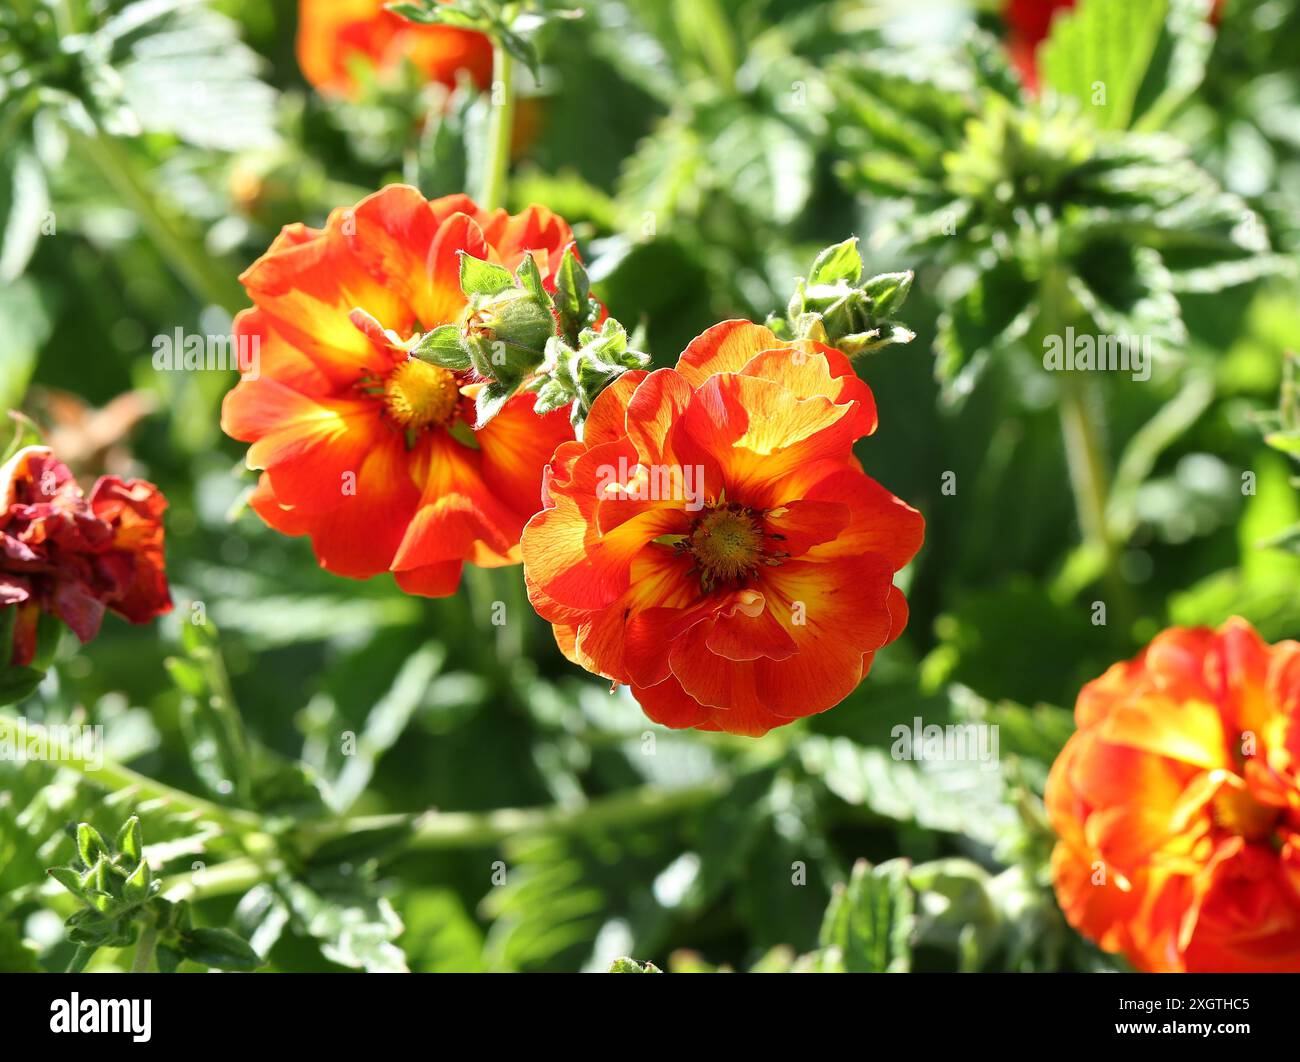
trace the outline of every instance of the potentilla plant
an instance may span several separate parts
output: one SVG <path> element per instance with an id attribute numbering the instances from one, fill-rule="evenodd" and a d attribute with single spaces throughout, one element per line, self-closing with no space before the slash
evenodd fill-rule
<path id="1" fill-rule="evenodd" d="M 1186 146 L 1161 130 L 1199 81 L 1212 37 L 1201 0 L 1084 0 L 1071 11 L 1058 13 L 1037 53 L 1036 85 L 1028 86 L 1012 68 L 1000 43 L 975 33 L 960 54 L 942 60 L 885 52 L 844 60 L 832 75 L 840 108 L 841 135 L 851 151 L 840 172 L 852 187 L 897 201 L 899 207 L 884 233 L 947 270 L 935 287 L 942 311 L 936 344 L 937 374 L 949 399 L 961 399 L 994 362 L 1032 372 L 1041 363 L 1046 384 L 1056 391 L 1081 530 L 1095 563 L 1115 576 L 1119 543 L 1107 518 L 1109 472 L 1098 368 L 1145 382 L 1155 367 L 1175 365 L 1188 338 L 1179 296 L 1213 293 L 1284 268 L 1253 212 L 1190 159 Z"/>
<path id="2" fill-rule="evenodd" d="M 51 868 L 48 873 L 83 905 L 66 920 L 67 938 L 78 947 L 69 965 L 69 973 L 82 971 L 100 948 L 135 948 L 131 972 L 146 972 L 155 967 L 162 973 L 175 972 L 183 959 L 213 969 L 244 971 L 254 969 L 262 962 L 245 940 L 227 929 L 194 926 L 188 902 L 174 903 L 160 896 L 162 882 L 154 877 L 144 850 L 143 833 L 139 818 L 133 815 L 124 822 L 111 846 L 93 825 L 83 822 L 71 828 L 77 847 L 78 863 Z"/>

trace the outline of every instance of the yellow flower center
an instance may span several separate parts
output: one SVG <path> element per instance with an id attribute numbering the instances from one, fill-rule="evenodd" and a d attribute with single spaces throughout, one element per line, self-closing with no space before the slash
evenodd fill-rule
<path id="1" fill-rule="evenodd" d="M 751 511 L 736 507 L 715 508 L 699 519 L 687 540 L 687 547 L 693 555 L 700 570 L 702 582 L 706 591 L 719 582 L 737 582 L 748 576 L 763 559 L 763 534 Z"/>
<path id="2" fill-rule="evenodd" d="M 1222 786 L 1211 802 L 1211 814 L 1216 825 L 1251 842 L 1265 841 L 1271 836 L 1280 817 L 1280 810 L 1257 801 L 1245 787 L 1238 788 Z"/>
<path id="3" fill-rule="evenodd" d="M 416 430 L 448 421 L 460 398 L 459 389 L 455 375 L 450 370 L 412 358 L 397 366 L 384 383 L 384 397 L 387 410 L 397 424 L 404 428 Z"/>

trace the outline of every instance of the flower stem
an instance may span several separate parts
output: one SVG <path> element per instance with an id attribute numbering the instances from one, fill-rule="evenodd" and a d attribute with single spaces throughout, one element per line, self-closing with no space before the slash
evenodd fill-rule
<path id="1" fill-rule="evenodd" d="M 64 767 L 80 771 L 90 783 L 110 790 L 133 789 L 143 798 L 163 801 L 175 809 L 192 811 L 237 833 L 263 830 L 261 818 L 252 812 L 221 806 L 189 793 L 163 784 L 101 756 L 88 758 L 84 755 L 80 758 L 50 760 L 51 767 Z M 29 739 L 46 729 L 38 724 L 20 722 L 6 712 L 0 712 L 0 730 L 8 729 L 16 733 L 24 728 Z"/>
<path id="2" fill-rule="evenodd" d="M 1127 615 L 1129 594 L 1118 567 L 1118 549 L 1108 521 L 1109 495 L 1110 486 L 1104 445 L 1096 413 L 1099 404 L 1094 380 L 1082 374 L 1068 370 L 1060 373 L 1058 409 L 1069 476 L 1082 542 L 1100 565 L 1105 584 L 1116 608 Z M 1064 271 L 1059 266 L 1047 269 L 1039 291 L 1038 336 L 1063 337 L 1074 314 Z"/>
<path id="3" fill-rule="evenodd" d="M 581 831 L 615 826 L 625 828 L 671 814 L 684 812 L 716 798 L 724 789 L 720 783 L 665 791 L 647 786 L 578 806 L 496 810 L 488 812 L 427 812 L 417 817 L 401 814 L 349 818 L 336 823 L 304 825 L 301 833 L 307 853 L 354 833 L 377 831 L 413 822 L 413 830 L 404 843 L 405 850 L 425 851 L 490 846 L 524 833 Z M 217 896 L 241 893 L 283 869 L 277 861 L 266 862 L 240 857 L 206 870 L 199 876 L 184 874 L 163 880 L 162 895 L 171 900 L 199 900 Z"/>
<path id="4" fill-rule="evenodd" d="M 491 89 L 492 110 L 489 131 L 488 155 L 483 175 L 483 186 L 479 198 L 479 206 L 487 212 L 506 205 L 507 176 L 510 160 L 515 104 L 513 77 L 513 59 L 499 40 L 494 40 L 493 82 Z"/>
<path id="5" fill-rule="evenodd" d="M 261 861 L 246 857 L 238 857 L 201 871 L 180 874 L 164 879 L 160 895 L 173 902 L 197 901 L 216 896 L 241 894 L 261 882 L 277 875 L 285 868 L 279 860 Z"/>
<path id="6" fill-rule="evenodd" d="M 153 956 L 157 939 L 157 925 L 151 921 L 143 930 L 136 947 L 130 971 L 132 973 L 141 973 L 148 972 Z"/>
<path id="7" fill-rule="evenodd" d="M 1108 476 L 1096 425 L 1091 412 L 1095 388 L 1092 380 L 1066 372 L 1060 392 L 1059 411 L 1068 468 L 1082 535 L 1085 542 L 1100 552 L 1108 568 L 1114 563 L 1115 547 L 1108 530 L 1106 515 L 1109 487 Z"/>
<path id="8" fill-rule="evenodd" d="M 158 251 L 196 297 L 206 303 L 221 307 L 233 315 L 246 305 L 238 285 L 227 271 L 214 261 L 192 234 L 182 231 L 175 219 L 160 207 L 158 196 L 139 173 L 135 161 L 118 140 L 100 130 L 92 134 L 72 132 L 73 140 L 119 198 L 138 218 L 145 232 Z"/>

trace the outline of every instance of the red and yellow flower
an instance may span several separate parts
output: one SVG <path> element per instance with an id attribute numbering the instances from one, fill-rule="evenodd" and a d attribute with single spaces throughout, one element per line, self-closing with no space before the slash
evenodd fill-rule
<path id="1" fill-rule="evenodd" d="M 907 620 L 906 601 L 892 580 L 922 544 L 923 518 L 864 473 L 851 446 L 877 427 L 874 398 L 841 351 L 811 342 L 783 342 L 764 326 L 731 320 L 708 330 L 689 345 L 674 369 L 629 372 L 600 394 L 586 423 L 584 439 L 561 445 L 547 471 L 544 508 L 524 529 L 523 551 L 530 601 L 553 625 L 559 646 L 570 661 L 631 689 L 649 717 L 665 725 L 756 735 L 841 702 L 864 677 L 877 650 L 898 636 Z"/>
<path id="2" fill-rule="evenodd" d="M 17 667 L 31 664 L 36 651 L 37 622 L 42 611 L 57 617 L 69 626 L 84 644 L 97 635 L 106 608 L 135 623 L 144 623 L 172 609 L 164 562 L 162 514 L 167 503 L 157 488 L 149 482 L 102 476 L 85 497 L 69 470 L 44 445 L 22 448 L 0 470 L 0 608 L 17 608 L 9 663 Z"/>
<path id="3" fill-rule="evenodd" d="M 431 81 L 454 87 L 459 73 L 464 70 L 481 89 L 491 82 L 493 57 L 490 39 L 482 33 L 447 26 L 415 24 L 385 9 L 386 0 L 299 0 L 298 60 L 306 80 L 324 94 L 348 97 L 356 93 L 355 63 L 368 62 L 381 71 L 390 69 L 406 58 Z"/>
<path id="4" fill-rule="evenodd" d="M 1300 971 L 1300 642 L 1286 641 L 1270 646 L 1244 621 L 1235 618 L 1219 629 L 1172 629 L 1161 633 L 1136 659 L 1115 665 L 1081 691 L 1076 710 L 1077 729 L 1052 768 L 1046 791 L 1047 811 L 1059 837 L 1052 863 L 1057 897 L 1070 923 L 1106 950 L 1122 953 L 1140 970 L 1165 972 Z"/>
<path id="5" fill-rule="evenodd" d="M 459 285 L 460 252 L 514 269 L 532 253 L 548 286 L 573 235 L 568 224 L 545 208 L 533 206 L 518 215 L 482 211 L 464 195 L 426 201 L 413 187 L 389 186 L 351 209 L 334 211 L 322 230 L 291 224 L 240 278 L 255 305 L 238 316 L 234 328 L 241 348 L 260 352 L 223 404 L 222 427 L 231 437 L 251 443 L 246 462 L 263 473 L 250 505 L 270 526 L 289 535 L 309 535 L 321 566 L 340 575 L 363 579 L 388 570 L 408 592 L 437 596 L 454 593 L 464 561 L 487 567 L 519 563 L 519 533 L 540 504 L 541 471 L 557 445 L 573 435 L 565 410 L 537 417 L 532 395 L 516 395 L 484 428 L 474 431 L 474 396 L 482 381 L 410 358 L 404 344 L 413 334 L 458 321 L 467 303 Z"/>

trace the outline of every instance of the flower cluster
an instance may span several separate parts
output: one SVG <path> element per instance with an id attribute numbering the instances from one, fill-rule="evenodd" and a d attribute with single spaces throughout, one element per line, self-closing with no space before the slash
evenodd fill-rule
<path id="1" fill-rule="evenodd" d="M 106 608 L 137 624 L 169 611 L 171 604 L 164 566 L 162 514 L 167 503 L 156 487 L 145 481 L 103 476 L 85 497 L 70 472 L 45 446 L 30 446 L 18 451 L 0 470 L 0 608 L 17 608 L 10 665 L 26 667 L 36 655 L 37 624 L 42 610 L 65 622 L 84 644 L 97 634 Z"/>
<path id="2" fill-rule="evenodd" d="M 543 510 L 529 521 L 522 540 L 530 601 L 553 624 L 558 643 L 568 659 L 614 682 L 628 684 L 650 718 L 662 724 L 755 735 L 838 704 L 860 683 L 878 649 L 898 636 L 906 622 L 907 606 L 892 577 L 918 551 L 924 530 L 921 516 L 866 475 L 852 451 L 853 442 L 877 428 L 874 398 L 841 351 L 812 341 L 782 341 L 766 327 L 732 320 L 709 329 L 690 344 L 673 369 L 628 372 L 599 396 L 587 420 L 584 439 L 561 445 L 548 469 Z"/>
<path id="3" fill-rule="evenodd" d="M 569 225 L 545 208 L 532 206 L 519 215 L 483 211 L 462 194 L 427 202 L 414 188 L 394 184 L 349 209 L 335 210 L 322 230 L 290 225 L 240 278 L 256 307 L 237 316 L 236 336 L 260 350 L 258 373 L 248 373 L 223 402 L 222 428 L 231 437 L 251 443 L 247 465 L 263 471 L 250 505 L 270 526 L 289 535 L 308 535 L 324 569 L 358 579 L 389 571 L 407 592 L 439 597 L 455 592 L 465 560 L 485 568 L 518 563 L 520 532 L 538 506 L 542 468 L 556 447 L 574 433 L 564 410 L 537 416 L 535 395 L 521 392 L 505 401 L 488 423 L 477 427 L 476 400 L 486 381 L 471 368 L 451 369 L 412 356 L 425 331 L 460 321 L 469 305 L 461 287 L 462 259 L 515 269 L 530 256 L 544 285 L 549 285 L 573 239 Z"/>
<path id="4" fill-rule="evenodd" d="M 1137 968 L 1149 971 L 1283 971 L 1300 969 L 1300 642 L 1266 643 L 1242 620 L 1231 620 L 1219 630 L 1173 628 L 1162 633 L 1135 659 L 1115 665 L 1081 691 L 1076 710 L 1077 729 L 1054 765 L 1046 789 L 1047 811 L 1059 838 L 1052 861 L 1057 898 L 1071 924 L 1106 950 L 1123 953 Z"/>

